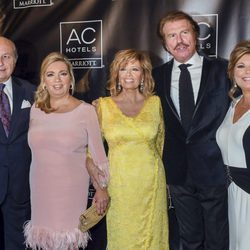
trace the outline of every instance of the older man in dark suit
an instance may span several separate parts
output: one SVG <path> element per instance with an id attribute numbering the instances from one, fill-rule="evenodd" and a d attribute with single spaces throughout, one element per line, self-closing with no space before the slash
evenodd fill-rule
<path id="1" fill-rule="evenodd" d="M 179 227 L 181 241 L 184 250 L 228 250 L 228 232 L 227 199 L 226 177 L 221 154 L 215 139 L 215 134 L 228 109 L 229 101 L 227 93 L 229 89 L 230 83 L 227 77 L 227 62 L 221 59 L 210 59 L 197 53 L 197 43 L 199 28 L 196 22 L 187 14 L 181 11 L 172 11 L 162 18 L 159 27 L 159 33 L 166 49 L 174 58 L 158 68 L 154 69 L 153 74 L 156 84 L 156 92 L 160 96 L 163 108 L 166 130 L 164 153 L 164 164 L 166 168 L 167 179 L 174 206 Z"/>
<path id="2" fill-rule="evenodd" d="M 29 115 L 35 87 L 26 81 L 12 76 L 16 64 L 17 56 L 16 47 L 12 41 L 4 37 L 0 37 L 0 211 L 2 219 L 2 235 L 0 236 L 4 241 L 4 250 L 20 250 L 25 249 L 23 231 L 23 225 L 30 217 L 30 203 L 29 180 L 29 172 L 31 157 L 31 153 L 27 141 L 27 134 L 29 123 Z"/>

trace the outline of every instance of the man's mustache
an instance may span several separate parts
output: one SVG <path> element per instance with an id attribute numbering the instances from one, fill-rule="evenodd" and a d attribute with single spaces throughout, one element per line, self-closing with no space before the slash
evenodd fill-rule
<path id="1" fill-rule="evenodd" d="M 175 47 L 174 49 L 178 49 L 176 48 L 180 46 L 184 46 L 188 47 L 189 45 L 182 42 L 180 43 L 178 43 Z"/>

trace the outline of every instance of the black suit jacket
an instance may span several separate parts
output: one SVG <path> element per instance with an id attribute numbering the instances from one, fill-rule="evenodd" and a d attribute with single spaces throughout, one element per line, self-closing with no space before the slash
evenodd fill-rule
<path id="1" fill-rule="evenodd" d="M 31 160 L 31 153 L 27 141 L 27 134 L 29 123 L 30 107 L 24 108 L 24 103 L 22 108 L 23 101 L 28 101 L 32 106 L 35 86 L 24 80 L 18 78 L 12 77 L 13 99 L 13 110 L 11 118 L 10 132 L 8 138 L 5 133 L 0 119 L 0 204 L 2 203 L 7 194 L 12 196 L 16 201 L 22 203 L 29 200 L 30 196 L 29 185 L 29 172 Z"/>
<path id="2" fill-rule="evenodd" d="M 197 185 L 220 185 L 225 183 L 225 173 L 221 154 L 215 138 L 216 131 L 223 120 L 229 105 L 228 91 L 230 87 L 230 82 L 227 76 L 227 61 L 220 59 L 211 59 L 204 57 L 200 87 L 190 130 L 186 135 L 177 112 L 170 96 L 171 75 L 173 66 L 173 60 L 170 61 L 153 70 L 153 75 L 156 85 L 156 93 L 160 96 L 162 103 L 166 130 L 164 150 L 163 155 L 163 159 L 166 170 L 168 184 L 181 185 L 186 183 L 187 176 L 191 177 L 191 181 Z"/>

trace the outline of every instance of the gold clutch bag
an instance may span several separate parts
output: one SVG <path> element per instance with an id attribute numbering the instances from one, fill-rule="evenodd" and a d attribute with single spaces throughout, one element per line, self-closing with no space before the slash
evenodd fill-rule
<path id="1" fill-rule="evenodd" d="M 106 208 L 105 212 L 103 215 L 99 215 L 97 212 L 95 203 L 93 203 L 90 207 L 81 214 L 79 220 L 79 224 L 78 228 L 83 232 L 85 232 L 91 228 L 95 225 L 105 216 L 108 209 L 108 206 L 107 209 Z"/>

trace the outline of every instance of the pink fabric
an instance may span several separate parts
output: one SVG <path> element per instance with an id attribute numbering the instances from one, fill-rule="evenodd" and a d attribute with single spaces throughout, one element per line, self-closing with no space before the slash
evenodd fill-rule
<path id="1" fill-rule="evenodd" d="M 87 235 L 82 236 L 78 229 L 79 217 L 82 212 L 86 209 L 88 196 L 89 177 L 85 165 L 87 144 L 95 162 L 102 167 L 107 165 L 107 160 L 103 146 L 97 117 L 94 109 L 90 104 L 82 103 L 72 111 L 65 113 L 53 113 L 47 114 L 33 106 L 31 110 L 30 127 L 28 135 L 29 144 L 32 151 L 32 159 L 30 176 L 31 194 L 31 221 L 27 223 L 25 227 L 26 243 L 34 248 L 37 246 L 46 249 L 58 249 L 54 247 L 58 245 L 60 250 L 69 249 L 77 244 L 79 246 L 86 246 L 88 238 Z M 66 242 L 62 248 L 61 242 Z"/>

